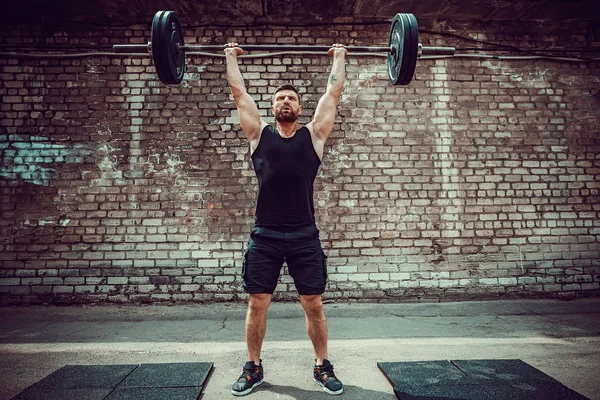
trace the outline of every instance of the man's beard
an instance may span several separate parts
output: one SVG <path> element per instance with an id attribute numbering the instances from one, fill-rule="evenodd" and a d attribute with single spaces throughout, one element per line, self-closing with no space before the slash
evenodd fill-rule
<path id="1" fill-rule="evenodd" d="M 276 120 L 279 122 L 293 122 L 297 120 L 298 119 L 298 115 L 294 113 L 292 109 L 288 109 L 290 110 L 283 110 L 279 111 L 276 115 Z"/>

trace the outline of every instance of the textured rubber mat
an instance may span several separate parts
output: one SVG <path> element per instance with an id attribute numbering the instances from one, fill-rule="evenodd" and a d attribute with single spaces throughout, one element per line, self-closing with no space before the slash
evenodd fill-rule
<path id="1" fill-rule="evenodd" d="M 197 400 L 213 367 L 213 363 L 168 363 L 164 364 L 115 365 L 68 365 L 56 371 L 34 384 L 25 389 L 11 400 L 136 400 L 140 399 L 149 400 Z"/>
<path id="2" fill-rule="evenodd" d="M 405 362 L 383 362 L 376 364 L 392 385 L 397 398 L 401 400 L 590 400 L 563 385 L 553 378 L 520 360 L 441 360 L 439 361 Z"/>

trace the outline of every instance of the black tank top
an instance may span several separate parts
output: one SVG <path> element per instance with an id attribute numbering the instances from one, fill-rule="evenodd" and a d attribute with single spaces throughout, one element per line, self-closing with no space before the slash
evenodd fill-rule
<path id="1" fill-rule="evenodd" d="M 258 179 L 259 187 L 255 221 L 256 226 L 283 231 L 288 231 L 315 223 L 313 196 L 313 184 L 321 162 L 314 148 L 308 128 L 302 127 L 290 138 L 283 138 L 273 126 L 266 126 L 262 131 L 259 143 L 251 158 Z"/>

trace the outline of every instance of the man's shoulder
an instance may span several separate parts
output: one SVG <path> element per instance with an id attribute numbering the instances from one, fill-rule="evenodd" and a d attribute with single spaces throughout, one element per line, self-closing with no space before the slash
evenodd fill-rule
<path id="1" fill-rule="evenodd" d="M 264 121 L 262 121 L 261 126 L 259 133 L 259 138 L 266 132 L 271 132 L 275 130 L 273 126 L 269 124 Z"/>

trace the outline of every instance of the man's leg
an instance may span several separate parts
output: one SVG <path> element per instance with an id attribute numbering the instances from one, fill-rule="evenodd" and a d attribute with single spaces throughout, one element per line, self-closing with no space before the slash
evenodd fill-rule
<path id="1" fill-rule="evenodd" d="M 328 333 L 327 322 L 322 301 L 322 294 L 326 288 L 327 276 L 326 256 L 320 244 L 317 227 L 311 227 L 305 231 L 307 237 L 300 237 L 290 241 L 286 259 L 288 264 L 290 274 L 300 295 L 300 300 L 305 312 L 306 328 L 313 345 L 315 353 L 315 365 L 313 371 L 313 377 L 316 383 L 322 386 L 324 391 L 330 394 L 336 395 L 343 393 L 343 385 L 336 377 L 332 365 L 328 359 Z"/>
<path id="2" fill-rule="evenodd" d="M 266 330 L 266 316 L 269 305 L 271 301 L 272 294 L 262 293 L 264 294 L 250 294 L 246 320 L 246 339 L 248 351 L 248 359 L 243 368 L 243 372 L 239 379 L 232 386 L 232 394 L 239 396 L 248 395 L 254 388 L 263 383 L 263 369 L 260 358 L 261 349 Z"/>
<path id="3" fill-rule="evenodd" d="M 249 294 L 249 302 L 246 319 L 246 339 L 248 351 L 248 360 L 253 360 L 256 365 L 260 365 L 260 356 L 262 345 L 266 331 L 266 323 L 267 311 L 272 298 L 271 294 L 264 293 L 262 294 Z"/>
<path id="4" fill-rule="evenodd" d="M 322 295 L 300 295 L 300 300 L 305 312 L 306 328 L 313 345 L 315 353 L 317 365 L 322 365 L 324 359 L 327 359 L 327 347 L 328 333 L 326 316 L 323 309 L 322 299 Z"/>
<path id="5" fill-rule="evenodd" d="M 324 391 L 333 395 L 338 395 L 343 393 L 343 384 L 336 376 L 333 369 L 333 365 L 329 362 L 327 354 L 327 346 L 328 334 L 326 317 L 323 308 L 321 295 L 301 295 L 300 299 L 305 311 L 307 331 L 314 347 L 316 359 L 313 374 L 315 382 L 322 386 Z"/>

